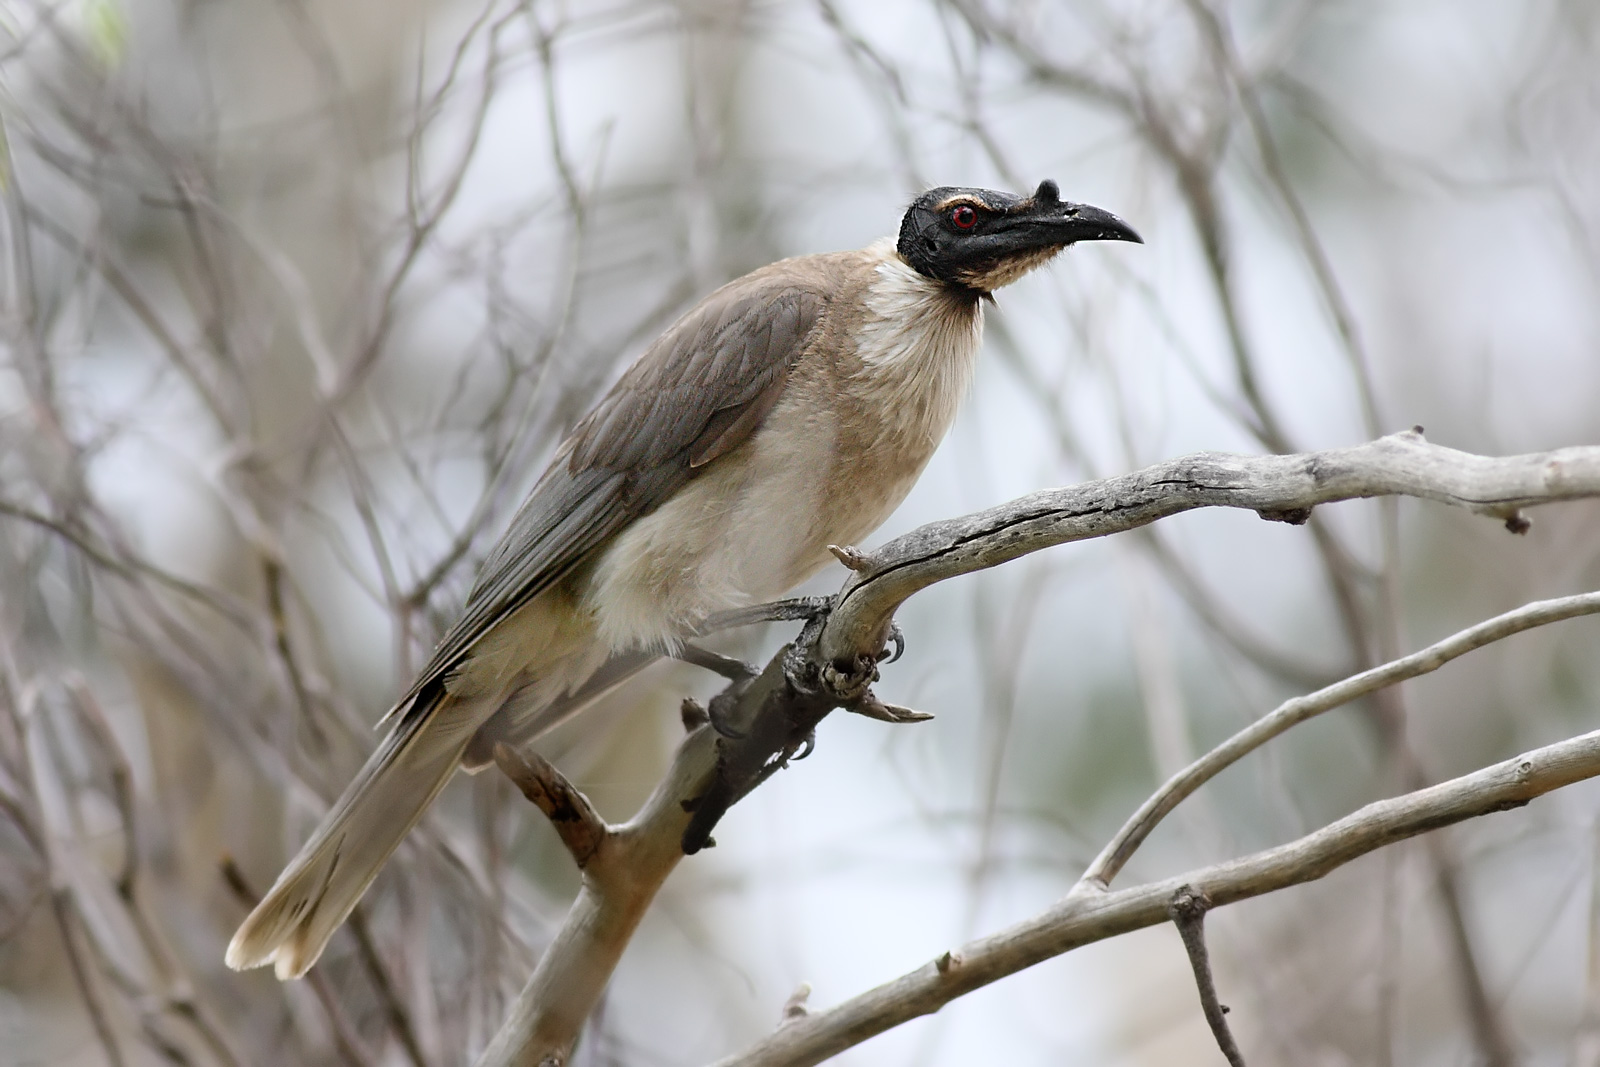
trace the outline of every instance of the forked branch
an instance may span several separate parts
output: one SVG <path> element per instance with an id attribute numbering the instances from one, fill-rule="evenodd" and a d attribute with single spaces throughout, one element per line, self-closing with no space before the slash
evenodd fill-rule
<path id="1" fill-rule="evenodd" d="M 836 1006 L 787 1021 L 783 1027 L 741 1053 L 718 1061 L 713 1067 L 808 1067 L 911 1019 L 935 1012 L 956 998 L 1016 972 L 1079 947 L 1168 921 L 1168 908 L 1175 894 L 1186 884 L 1221 906 L 1319 879 L 1343 864 L 1384 846 L 1464 820 L 1518 807 L 1545 793 L 1600 774 L 1600 730 L 1541 748 L 1430 788 L 1370 804 L 1324 828 L 1281 846 L 1127 890 L 1066 898 L 1039 915 L 946 954 L 961 964 L 940 968 L 938 960 Z"/>
<path id="2" fill-rule="evenodd" d="M 1073 892 L 1103 891 L 1163 818 L 1210 779 L 1252 751 L 1296 725 L 1384 688 L 1436 670 L 1461 655 L 1528 629 L 1600 612 L 1600 593 L 1587 593 L 1528 604 L 1459 632 L 1414 653 L 1334 683 L 1308 695 L 1292 698 L 1241 730 L 1172 777 L 1137 810 L 1084 872 Z"/>
<path id="3" fill-rule="evenodd" d="M 537 769 L 539 765 L 497 745 L 497 763 L 512 774 L 547 814 L 564 808 L 552 795 L 587 811 L 591 817 L 553 818 L 557 827 L 583 825 L 577 833 L 562 832 L 563 839 L 576 858 L 591 840 L 595 846 L 581 862 L 583 883 L 557 936 L 544 953 L 501 1028 L 478 1061 L 479 1067 L 560 1067 L 600 997 L 622 953 L 665 878 L 683 856 L 678 842 L 689 821 L 681 799 L 701 792 L 715 762 L 712 730 L 702 725 L 685 739 L 669 772 L 637 815 L 621 827 L 605 827 L 574 788 Z"/>
<path id="4" fill-rule="evenodd" d="M 994 566 L 1050 546 L 1139 528 L 1167 516 L 1203 507 L 1245 508 L 1272 520 L 1300 523 L 1323 502 L 1399 494 L 1435 500 L 1501 519 L 1516 533 L 1527 529 L 1524 507 L 1600 495 L 1600 446 L 1495 459 L 1430 445 L 1414 430 L 1355 447 L 1296 455 L 1253 457 L 1202 453 L 1115 478 L 1033 494 L 971 516 L 928 524 L 869 554 L 852 551 L 852 573 L 830 606 L 800 601 L 717 621 L 718 627 L 776 617 L 808 619 L 797 640 L 779 650 L 756 677 L 736 679 L 711 702 L 710 719 L 724 730 L 721 737 L 697 716 L 668 776 L 636 818 L 615 830 L 584 816 L 555 773 L 506 750 L 499 763 L 547 813 L 572 810 L 563 838 L 585 871 L 580 897 L 478 1067 L 562 1065 L 650 900 L 683 854 L 705 845 L 720 814 L 808 745 L 813 728 L 835 707 L 870 713 L 885 706 L 870 691 L 898 606 L 916 592 L 946 578 Z M 1102 890 L 1156 822 L 1211 775 L 1295 723 L 1369 692 L 1435 668 L 1464 652 L 1533 626 L 1600 610 L 1600 593 L 1535 604 L 1489 621 L 1416 654 L 1290 702 L 1178 776 L 1140 810 L 1067 898 L 1038 918 L 940 957 L 935 963 L 830 1010 L 789 1019 L 779 1032 L 723 1065 L 809 1065 L 989 982 L 1077 946 L 1164 921 L 1174 893 L 1186 882 L 1219 906 L 1319 877 L 1356 856 L 1431 828 L 1523 803 L 1544 792 L 1600 773 L 1600 734 L 1587 735 L 1453 781 L 1372 806 L 1289 845 L 1164 882 L 1113 893 Z M 890 721 L 916 721 L 912 712 Z"/>

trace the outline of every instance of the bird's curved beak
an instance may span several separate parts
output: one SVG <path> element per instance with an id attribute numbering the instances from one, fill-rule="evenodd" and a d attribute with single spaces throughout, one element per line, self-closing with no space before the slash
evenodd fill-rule
<path id="1" fill-rule="evenodd" d="M 1068 243 L 1110 240 L 1144 244 L 1139 234 L 1122 219 L 1108 211 L 1087 204 L 1061 203 L 1049 208 L 1042 208 L 1028 219 L 1030 229 L 1035 228 L 1052 243 Z"/>
<path id="2" fill-rule="evenodd" d="M 1091 205 L 1061 201 L 1055 182 L 1048 180 L 1042 182 L 1032 196 L 1018 202 L 1007 214 L 1014 237 L 1033 246 L 1067 245 L 1080 241 L 1117 240 L 1143 244 L 1142 238 L 1124 221 L 1110 212 Z"/>

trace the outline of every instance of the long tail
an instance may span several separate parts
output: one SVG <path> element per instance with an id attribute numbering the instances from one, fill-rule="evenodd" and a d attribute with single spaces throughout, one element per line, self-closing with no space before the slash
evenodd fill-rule
<path id="1" fill-rule="evenodd" d="M 379 746 L 309 840 L 234 935 L 226 954 L 227 966 L 241 970 L 273 963 L 279 979 L 299 978 L 316 962 L 334 931 L 345 920 L 389 856 L 448 781 L 486 709 L 476 701 L 458 701 L 440 688 L 420 695 L 387 739 Z"/>
<path id="2" fill-rule="evenodd" d="M 529 743 L 584 711 L 660 658 L 656 651 L 634 650 L 614 654 L 571 690 L 552 697 L 547 690 L 531 692 L 527 689 L 516 691 L 475 735 L 462 757 L 462 767 L 475 775 L 492 763 L 495 743 L 505 742 L 515 749 Z"/>

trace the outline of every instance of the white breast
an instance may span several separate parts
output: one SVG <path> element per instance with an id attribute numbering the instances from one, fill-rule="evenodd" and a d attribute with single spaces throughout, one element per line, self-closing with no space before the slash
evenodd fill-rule
<path id="1" fill-rule="evenodd" d="M 829 562 L 828 543 L 855 544 L 876 529 L 901 502 L 948 429 L 970 383 L 981 336 L 981 315 L 938 283 L 917 274 L 895 254 L 892 242 L 881 242 L 867 251 L 881 259 L 863 297 L 868 315 L 858 334 L 856 359 L 839 361 L 855 370 L 838 383 L 838 406 L 787 394 L 746 446 L 713 464 L 656 511 L 630 525 L 598 562 L 585 597 L 597 620 L 601 636 L 610 647 L 662 646 L 678 638 L 687 624 L 716 611 L 780 596 Z M 856 411 L 853 425 L 839 425 L 842 410 Z"/>
<path id="2" fill-rule="evenodd" d="M 970 387 L 982 333 L 982 309 L 951 293 L 943 284 L 918 273 L 897 255 L 886 238 L 871 248 L 883 255 L 864 300 L 870 315 L 861 331 L 858 353 L 864 367 L 855 384 L 878 405 L 891 422 L 889 429 L 930 445 L 923 463 L 948 431 L 960 403 Z"/>
<path id="3" fill-rule="evenodd" d="M 786 432 L 779 425 L 793 409 L 781 403 L 749 443 L 708 468 L 655 511 L 629 525 L 597 562 L 585 599 L 597 620 L 600 637 L 612 648 L 669 647 L 695 622 L 718 611 L 776 598 L 817 568 L 797 569 L 797 560 L 816 554 L 809 548 L 814 520 L 822 509 L 822 484 L 813 459 L 829 450 L 826 419 L 816 419 L 812 436 Z"/>

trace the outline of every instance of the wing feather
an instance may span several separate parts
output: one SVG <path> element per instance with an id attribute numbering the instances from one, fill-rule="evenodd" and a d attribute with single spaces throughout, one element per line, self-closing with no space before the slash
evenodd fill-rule
<path id="1" fill-rule="evenodd" d="M 827 301 L 812 289 L 778 283 L 758 273 L 723 287 L 683 317 L 648 349 L 571 434 L 482 566 L 463 610 L 397 708 L 447 672 L 500 620 L 561 580 L 628 523 L 655 509 L 707 464 L 734 449 L 754 432 L 781 396 L 791 370 L 822 317 Z"/>

